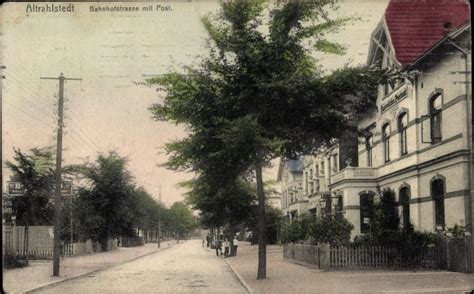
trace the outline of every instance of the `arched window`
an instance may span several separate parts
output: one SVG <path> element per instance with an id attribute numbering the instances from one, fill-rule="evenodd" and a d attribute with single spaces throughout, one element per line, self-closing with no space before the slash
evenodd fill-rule
<path id="1" fill-rule="evenodd" d="M 364 194 L 360 195 L 360 215 L 361 233 L 369 233 L 370 231 L 371 220 L 373 219 L 374 209 L 374 204 L 373 195 L 369 194 Z"/>
<path id="2" fill-rule="evenodd" d="M 407 130 L 408 120 L 408 116 L 406 112 L 403 113 L 398 116 L 398 127 L 400 135 L 400 152 L 401 156 L 407 154 Z"/>
<path id="3" fill-rule="evenodd" d="M 410 219 L 410 190 L 408 187 L 404 187 L 400 189 L 399 196 L 399 201 L 402 208 L 402 216 L 403 228 L 406 230 L 410 229 L 410 224 L 411 226 Z"/>
<path id="4" fill-rule="evenodd" d="M 365 146 L 367 155 L 367 165 L 368 167 L 372 167 L 372 157 L 373 141 L 373 137 L 370 133 L 370 135 L 366 136 Z"/>
<path id="5" fill-rule="evenodd" d="M 385 162 L 391 161 L 390 160 L 390 125 L 391 124 L 387 123 L 383 126 L 382 131 L 382 139 L 384 147 L 384 156 Z"/>
<path id="6" fill-rule="evenodd" d="M 445 222 L 445 209 L 444 204 L 445 192 L 444 181 L 441 179 L 436 179 L 438 180 L 434 180 L 431 184 L 431 195 L 434 201 L 435 224 L 437 228 L 440 227 L 444 230 Z"/>
<path id="7" fill-rule="evenodd" d="M 440 94 L 436 94 L 438 95 L 433 96 L 430 101 L 430 121 L 431 139 L 433 143 L 435 143 L 441 141 L 442 137 L 441 127 L 442 123 L 442 118 L 441 114 L 442 106 L 442 95 Z"/>

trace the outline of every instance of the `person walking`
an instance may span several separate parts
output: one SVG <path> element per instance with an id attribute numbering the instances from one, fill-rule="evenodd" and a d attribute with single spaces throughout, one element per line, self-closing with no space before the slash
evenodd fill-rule
<path id="1" fill-rule="evenodd" d="M 236 256 L 237 254 L 237 250 L 239 243 L 238 238 L 237 240 L 237 236 L 234 236 L 233 243 L 233 256 Z"/>
<path id="2" fill-rule="evenodd" d="M 218 255 L 222 254 L 222 250 L 221 248 L 222 244 L 220 243 L 222 243 L 220 239 L 216 239 L 215 242 L 215 244 L 216 256 L 220 256 Z"/>
<path id="3" fill-rule="evenodd" d="M 224 245 L 224 256 L 226 259 L 229 255 L 230 243 L 228 239 L 229 238 L 225 238 Z"/>

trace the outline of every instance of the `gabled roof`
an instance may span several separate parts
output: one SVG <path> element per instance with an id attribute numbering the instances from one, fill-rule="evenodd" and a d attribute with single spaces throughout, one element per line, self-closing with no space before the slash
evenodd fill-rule
<path id="1" fill-rule="evenodd" d="M 303 160 L 300 158 L 295 160 L 289 159 L 285 159 L 281 158 L 280 161 L 278 170 L 277 181 L 281 181 L 282 179 L 283 169 L 286 167 L 290 173 L 302 173 L 303 171 L 304 163 L 303 165 Z"/>
<path id="2" fill-rule="evenodd" d="M 422 56 L 434 46 L 448 33 L 457 29 L 470 22 L 470 11 L 469 4 L 463 0 L 391 0 L 385 12 L 385 19 L 390 36 L 394 49 L 396 58 L 402 66 L 409 65 L 413 63 Z"/>

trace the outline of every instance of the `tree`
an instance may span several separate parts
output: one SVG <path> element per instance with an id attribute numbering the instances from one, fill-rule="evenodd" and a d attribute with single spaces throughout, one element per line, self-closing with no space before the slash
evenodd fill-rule
<path id="1" fill-rule="evenodd" d="M 170 208 L 170 216 L 172 220 L 171 227 L 177 238 L 181 237 L 185 237 L 191 231 L 197 228 L 197 223 L 192 214 L 192 212 L 184 203 L 180 202 L 175 202 Z"/>
<path id="2" fill-rule="evenodd" d="M 11 169 L 13 173 L 13 180 L 20 182 L 24 190 L 24 195 L 21 197 L 15 197 L 12 201 L 12 207 L 17 218 L 17 224 L 26 226 L 28 228 L 29 225 L 51 225 L 54 215 L 54 209 L 49 200 L 52 195 L 55 171 L 54 173 L 53 153 L 48 149 L 40 149 L 34 148 L 28 153 L 24 153 L 20 150 L 14 150 L 15 154 L 13 162 L 6 161 L 7 167 Z"/>
<path id="3" fill-rule="evenodd" d="M 201 222 L 207 226 L 212 227 L 219 227 L 228 224 L 231 226 L 236 226 L 242 223 L 242 221 L 248 218 L 252 210 L 252 205 L 255 200 L 255 194 L 249 182 L 242 178 L 238 178 L 228 182 L 215 182 L 206 175 L 202 174 L 195 179 L 181 185 L 190 189 L 185 195 L 186 201 L 193 209 L 200 211 Z"/>
<path id="4" fill-rule="evenodd" d="M 257 186 L 258 210 L 259 262 L 257 279 L 266 278 L 265 197 L 263 187 L 262 170 L 274 158 L 282 156 L 294 158 L 300 154 L 316 150 L 321 144 L 339 136 L 357 116 L 357 110 L 374 105 L 377 70 L 362 67 L 342 69 L 329 76 L 324 76 L 310 52 L 316 50 L 328 53 L 341 53 L 342 47 L 325 39 L 325 34 L 339 28 L 347 19 L 329 19 L 327 12 L 333 5 L 333 0 L 309 1 L 291 1 L 266 9 L 266 1 L 260 0 L 223 2 L 221 11 L 216 15 L 202 19 L 209 36 L 209 56 L 204 58 L 198 68 L 186 68 L 186 74 L 171 73 L 148 81 L 159 86 L 167 93 L 163 104 L 155 104 L 151 108 L 155 118 L 185 124 L 190 132 L 189 137 L 167 145 L 167 150 L 173 155 L 167 165 L 171 168 L 182 168 L 211 174 L 218 178 L 234 179 L 254 170 Z"/>
<path id="5" fill-rule="evenodd" d="M 34 148 L 27 154 L 15 149 L 14 162 L 7 161 L 5 165 L 13 171 L 13 180 L 20 182 L 24 191 L 23 195 L 12 200 L 12 209 L 17 218 L 17 225 L 25 225 L 24 236 L 24 251 L 28 251 L 28 238 L 30 225 L 51 225 L 54 215 L 54 209 L 49 201 L 52 193 L 55 173 L 53 169 L 53 153 L 48 148 L 42 149 Z"/>
<path id="6" fill-rule="evenodd" d="M 82 239 L 89 239 L 100 242 L 103 249 L 107 250 L 107 240 L 121 236 L 135 236 L 135 227 L 134 220 L 136 211 L 132 208 L 137 206 L 133 197 L 134 189 L 131 176 L 126 167 L 127 160 L 113 151 L 107 155 L 99 155 L 94 164 L 87 164 L 75 167 L 76 171 L 81 174 L 89 181 L 88 186 L 79 190 L 79 196 L 75 202 L 75 209 L 76 217 L 79 221 L 80 225 L 78 229 Z"/>

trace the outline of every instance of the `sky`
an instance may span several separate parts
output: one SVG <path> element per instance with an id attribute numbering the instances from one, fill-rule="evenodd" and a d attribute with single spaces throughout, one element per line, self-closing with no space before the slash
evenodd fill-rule
<path id="1" fill-rule="evenodd" d="M 26 151 L 34 147 L 55 146 L 56 118 L 58 81 L 41 79 L 41 77 L 58 77 L 61 72 L 67 77 L 83 79 L 65 82 L 65 131 L 63 145 L 63 165 L 94 160 L 99 152 L 114 150 L 129 159 L 128 166 L 138 186 L 142 186 L 158 200 L 161 185 L 162 201 L 167 205 L 183 200 L 184 190 L 177 187 L 178 182 L 193 178 L 192 173 L 170 171 L 158 165 L 168 160 L 162 146 L 167 142 L 181 138 L 186 134 L 182 126 L 153 120 L 148 109 L 152 104 L 160 102 L 162 98 L 155 88 L 144 85 L 145 76 L 160 74 L 196 64 L 196 56 L 206 54 L 204 46 L 206 35 L 200 21 L 201 17 L 219 9 L 219 2 L 192 1 L 188 2 L 120 2 L 74 3 L 74 12 L 53 13 L 26 12 L 28 3 L 6 3 L 0 9 L 0 65 L 7 66 L 3 73 L 6 78 L 2 82 L 2 104 L 3 160 L 12 160 L 14 147 Z M 360 21 L 348 26 L 337 34 L 328 37 L 348 47 L 344 56 L 317 55 L 323 68 L 331 70 L 350 62 L 351 66 L 366 63 L 370 34 L 381 19 L 388 2 L 384 0 L 347 0 L 339 3 L 340 9 L 332 15 L 361 17 Z M 139 7 L 139 12 L 90 12 L 90 5 L 105 7 L 114 5 Z M 264 176 L 268 179 L 276 179 L 277 171 L 275 167 L 267 170 Z M 12 173 L 2 164 L 4 180 Z M 165 11 L 157 9 L 157 5 L 172 8 Z M 151 12 L 143 10 L 150 5 L 154 8 Z M 42 7 L 46 3 L 36 3 Z"/>

